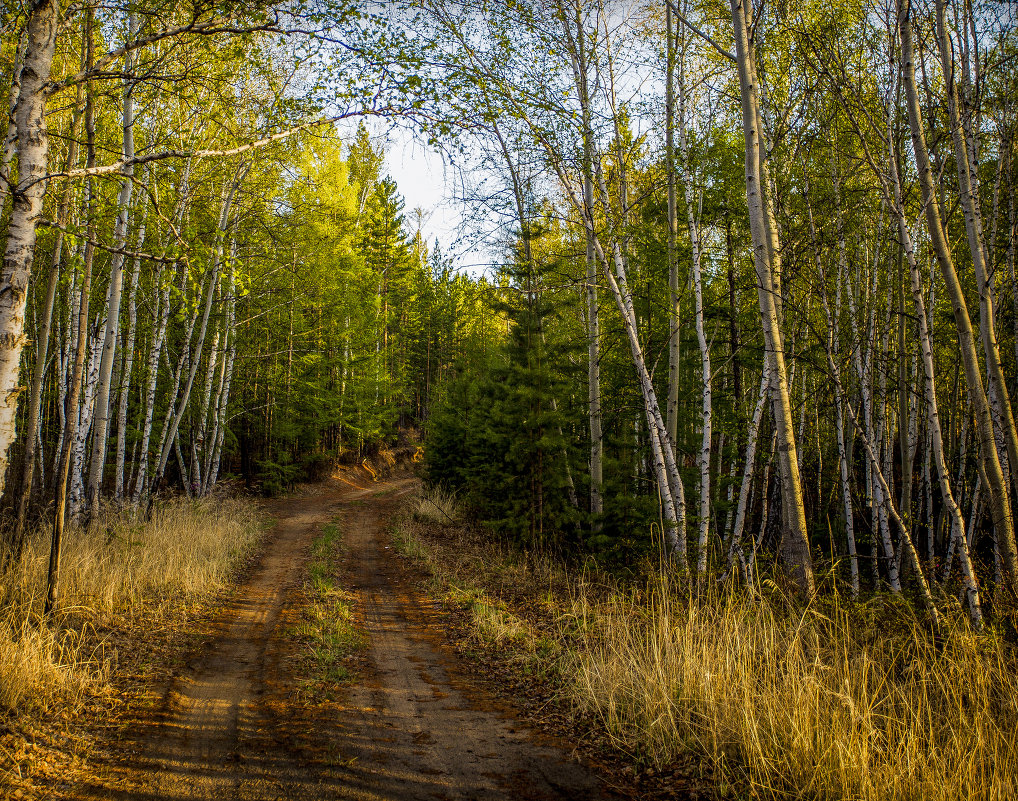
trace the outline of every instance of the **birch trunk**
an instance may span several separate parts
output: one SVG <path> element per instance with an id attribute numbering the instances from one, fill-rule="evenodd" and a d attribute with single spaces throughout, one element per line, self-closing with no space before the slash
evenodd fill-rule
<path id="1" fill-rule="evenodd" d="M 672 14 L 671 0 L 665 0 L 666 48 L 665 162 L 667 181 L 667 215 L 668 219 L 667 254 L 669 277 L 669 337 L 668 348 L 669 362 L 667 406 L 667 430 L 673 442 L 677 442 L 679 390 L 680 348 L 679 296 L 680 284 L 676 252 L 678 227 L 677 214 L 674 134 L 674 89 L 676 56 Z"/>
<path id="2" fill-rule="evenodd" d="M 223 365 L 222 380 L 217 400 L 212 455 L 210 463 L 206 470 L 204 495 L 210 494 L 218 478 L 222 449 L 226 430 L 227 414 L 236 348 L 236 335 L 234 330 L 235 308 L 235 277 L 236 239 L 231 244 L 226 293 L 226 334 L 229 344 Z"/>
<path id="3" fill-rule="evenodd" d="M 897 219 L 900 242 L 909 270 L 910 281 L 919 329 L 919 338 L 924 374 L 924 386 L 927 416 L 927 424 L 940 487 L 942 500 L 952 519 L 952 530 L 962 565 L 963 576 L 972 624 L 978 628 L 982 623 L 981 605 L 977 580 L 970 559 L 963 518 L 960 509 L 953 496 L 949 481 L 949 473 L 944 456 L 944 451 L 935 385 L 932 347 L 926 312 L 921 278 L 915 258 L 914 248 L 903 210 L 901 188 L 892 136 L 889 162 L 894 208 Z M 907 529 L 903 529 L 903 537 L 911 543 Z"/>
<path id="4" fill-rule="evenodd" d="M 7 212 L 7 202 L 12 194 L 10 185 L 11 169 L 17 151 L 18 129 L 15 115 L 20 95 L 22 70 L 28 43 L 27 29 L 21 33 L 15 56 L 9 98 L 7 119 L 9 120 L 3 144 L 3 149 L 0 155 L 0 218 Z"/>
<path id="5" fill-rule="evenodd" d="M 966 127 L 961 118 L 960 106 L 964 98 L 959 96 L 955 75 L 954 53 L 946 18 L 945 0 L 936 0 L 936 9 L 938 41 L 946 87 L 948 112 L 967 239 L 975 273 L 979 298 L 979 326 L 988 376 L 988 398 L 1005 490 L 1008 484 L 1009 463 L 1018 469 L 1018 438 L 1002 367 L 996 332 L 991 267 L 987 261 L 978 189 L 978 175 L 973 131 L 966 137 Z M 1018 553 L 1014 552 L 1014 534 L 1012 529 L 1009 560 L 1012 570 L 1018 569 Z M 1008 544 L 1005 539 L 1005 557 Z M 962 77 L 967 78 L 967 68 Z"/>
<path id="6" fill-rule="evenodd" d="M 842 497 L 842 507 L 845 520 L 846 547 L 849 558 L 851 597 L 857 600 L 860 590 L 859 568 L 854 526 L 854 513 L 851 492 L 850 471 L 845 438 L 843 398 L 841 392 L 835 392 L 835 429 L 839 463 L 839 480 Z M 845 255 L 844 231 L 841 225 L 839 216 L 838 234 L 839 246 L 839 255 L 837 285 L 833 314 L 828 320 L 828 328 L 826 345 L 834 358 L 838 358 L 838 335 L 840 327 L 841 295 L 843 281 L 847 278 L 847 265 Z M 817 265 L 817 274 L 820 281 L 826 280 L 823 270 L 811 203 L 807 205 L 811 237 Z"/>
<path id="7" fill-rule="evenodd" d="M 712 371 L 710 353 L 704 326 L 703 288 L 701 269 L 701 251 L 699 233 L 695 212 L 695 203 L 685 122 L 686 90 L 684 65 L 680 63 L 678 80 L 679 126 L 683 188 L 692 255 L 692 266 L 695 302 L 695 327 L 701 356 L 702 404 L 702 437 L 698 460 L 700 471 L 699 525 L 697 544 L 697 575 L 704 575 L 707 567 L 707 544 L 710 522 L 710 475 L 712 432 Z"/>
<path id="8" fill-rule="evenodd" d="M 743 474 L 740 489 L 737 509 L 728 550 L 728 564 L 730 570 L 734 557 L 740 545 L 750 502 L 759 432 L 763 414 L 770 391 L 771 379 L 766 364 L 761 379 L 758 401 L 749 424 Z"/>
<path id="9" fill-rule="evenodd" d="M 43 613 L 48 616 L 58 607 L 60 591 L 60 563 L 63 534 L 66 519 L 65 510 L 68 477 L 71 459 L 71 444 L 75 436 L 78 419 L 78 401 L 87 340 L 87 330 L 94 249 L 93 202 L 93 179 L 89 177 L 86 181 L 86 197 L 84 205 L 88 234 L 84 248 L 84 268 L 77 311 L 77 338 L 66 408 L 63 441 L 64 445 L 56 472 L 56 492 L 47 579 L 47 593 Z M 84 121 L 86 134 L 86 167 L 95 165 L 95 126 L 91 89 L 85 89 Z M 93 9 L 86 5 L 84 32 L 84 61 L 87 68 L 92 66 Z"/>
<path id="10" fill-rule="evenodd" d="M 135 470 L 131 500 L 132 506 L 138 506 L 148 479 L 149 456 L 158 380 L 159 367 L 166 338 L 169 318 L 173 277 L 169 276 L 153 308 L 152 343 L 147 364 L 147 380 L 144 405 L 145 411 L 139 457 Z M 173 217 L 174 228 L 179 229 L 184 218 L 190 198 L 190 179 L 192 163 L 190 158 L 185 161 L 178 192 L 178 197 Z M 153 287 L 158 290 L 162 273 L 161 266 L 157 271 Z M 186 266 L 182 268 L 186 283 Z"/>
<path id="11" fill-rule="evenodd" d="M 53 315 L 59 281 L 59 274 L 64 242 L 64 230 L 69 219 L 72 187 L 69 181 L 64 188 L 57 214 L 58 225 L 38 335 L 30 390 L 22 473 L 11 553 L 15 562 L 20 558 L 24 542 L 28 511 L 31 498 L 36 462 L 36 443 L 42 441 L 38 431 L 42 423 L 41 406 Z M 80 86 L 77 92 L 75 106 L 69 130 L 69 140 L 66 161 L 68 170 L 77 167 L 78 147 L 76 128 L 83 100 L 84 87 Z M 12 88 L 12 101 L 15 94 Z"/>
<path id="12" fill-rule="evenodd" d="M 19 376 L 21 353 L 27 340 L 24 334 L 25 311 L 39 220 L 42 215 L 47 173 L 48 143 L 45 118 L 47 87 L 50 77 L 60 13 L 58 0 L 39 0 L 29 6 L 25 31 L 26 41 L 18 98 L 13 115 L 17 131 L 18 175 L 14 190 L 0 281 L 0 495 L 4 489 L 10 448 L 17 436 L 17 402 L 20 395 Z"/>
<path id="13" fill-rule="evenodd" d="M 1012 511 L 1009 496 L 997 450 L 993 423 L 983 382 L 967 302 L 952 259 L 950 247 L 944 232 L 938 199 L 928 152 L 916 85 L 909 0 L 896 0 L 897 24 L 902 50 L 902 67 L 911 133 L 931 243 L 947 287 L 954 313 L 959 345 L 976 420 L 980 449 L 980 455 L 987 478 L 987 486 L 1007 582 L 1012 590 L 1018 590 L 1018 552 L 1016 548 Z M 1013 460 L 1018 465 L 1018 456 Z M 1009 436 L 1009 447 L 1013 439 Z"/>
<path id="14" fill-rule="evenodd" d="M 746 184 L 762 323 L 772 374 L 773 406 L 784 508 L 787 512 L 781 544 L 781 555 L 790 576 L 803 592 L 811 596 L 815 589 L 792 418 L 773 270 L 773 221 L 768 218 L 761 167 L 762 153 L 757 77 L 753 62 L 744 0 L 731 0 L 731 6 L 741 92 L 746 154 Z"/>
<path id="15" fill-rule="evenodd" d="M 127 162 L 135 156 L 134 131 L 133 83 L 130 76 L 133 65 L 133 50 L 125 56 L 122 122 L 123 140 L 122 153 L 126 165 L 121 172 L 123 177 L 118 195 L 118 210 L 114 231 L 114 250 L 111 263 L 109 302 L 95 401 L 95 433 L 85 495 L 85 504 L 88 515 L 94 511 L 98 503 L 106 457 L 111 405 L 110 399 L 114 361 L 119 340 L 120 312 L 123 285 L 124 247 L 127 240 L 130 211 L 134 182 L 134 168 Z M 139 29 L 138 14 L 130 13 L 128 25 L 128 41 L 132 40 Z"/>
<path id="16" fill-rule="evenodd" d="M 127 430 L 128 407 L 134 361 L 134 352 L 137 333 L 137 291 L 140 274 L 140 257 L 135 257 L 132 268 L 128 296 L 128 326 L 127 337 L 124 349 L 124 359 L 121 383 L 119 394 L 115 464 L 114 498 L 118 502 L 123 501 L 125 490 L 125 465 Z M 143 217 L 137 236 L 137 251 L 141 251 L 145 241 L 146 223 Z M 156 296 L 157 306 L 159 297 L 157 291 Z"/>
<path id="17" fill-rule="evenodd" d="M 210 269 L 211 273 L 202 308 L 200 325 L 187 378 L 168 425 L 164 430 L 164 443 L 157 464 L 149 494 L 149 509 L 161 484 L 171 450 L 171 443 L 176 442 L 180 422 L 187 407 L 194 381 L 200 362 L 200 356 L 204 343 L 215 290 L 218 285 L 223 259 L 224 241 L 230 222 L 230 213 L 233 200 L 240 185 L 246 176 L 248 167 L 242 166 L 237 169 L 221 209 L 217 232 L 217 237 L 213 263 Z M 171 411 L 175 407 L 171 404 Z"/>
<path id="18" fill-rule="evenodd" d="M 603 510 L 603 443 L 600 374 L 600 333 L 597 282 L 597 260 L 595 256 L 594 234 L 592 226 L 585 224 L 588 219 L 592 221 L 594 212 L 593 179 L 594 144 L 591 120 L 588 78 L 589 69 L 586 39 L 583 32 L 582 7 L 580 3 L 575 3 L 575 37 L 572 31 L 568 13 L 561 1 L 558 6 L 563 28 L 570 50 L 574 81 L 581 107 L 582 173 L 582 201 L 578 210 L 584 222 L 586 280 L 584 293 L 586 309 L 588 364 L 588 426 L 590 437 L 589 477 L 590 483 L 590 507 L 593 531 L 598 531 Z"/>

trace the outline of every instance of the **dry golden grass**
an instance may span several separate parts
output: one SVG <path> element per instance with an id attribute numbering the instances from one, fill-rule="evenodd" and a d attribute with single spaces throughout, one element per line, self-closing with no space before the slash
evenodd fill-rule
<path id="1" fill-rule="evenodd" d="M 251 552 L 260 535 L 253 506 L 240 500 L 218 500 L 205 502 L 176 501 L 157 507 L 150 522 L 141 522 L 129 513 L 109 514 L 88 532 L 72 525 L 66 533 L 61 562 L 61 611 L 49 624 L 41 618 L 49 550 L 49 530 L 38 531 L 29 544 L 23 559 L 0 577 L 0 711 L 42 713 L 80 692 L 105 681 L 111 666 L 100 639 L 91 635 L 93 625 L 109 625 L 115 618 L 160 604 L 199 600 L 224 589 L 241 559 Z"/>
<path id="2" fill-rule="evenodd" d="M 663 765 L 687 748 L 707 757 L 720 777 L 759 796 L 898 801 L 908 799 L 1010 799 L 1018 793 L 1018 682 L 1014 654 L 992 637 L 976 635 L 959 623 L 938 647 L 906 609 L 878 629 L 861 630 L 857 614 L 838 607 L 823 613 L 810 609 L 795 617 L 763 603 L 749 604 L 738 598 L 678 602 L 669 587 L 658 587 L 642 602 L 620 591 L 593 607 L 580 595 L 573 599 L 573 615 L 581 619 L 582 647 L 567 652 L 565 672 L 570 678 L 572 698 L 579 708 L 598 717 L 620 748 Z"/>
<path id="3" fill-rule="evenodd" d="M 412 514 L 420 521 L 445 525 L 460 523 L 463 519 L 463 512 L 462 507 L 454 494 L 445 492 L 437 487 L 426 492 L 418 493 L 412 501 Z"/>
<path id="4" fill-rule="evenodd" d="M 735 594 L 695 600 L 657 578 L 638 590 L 614 586 L 607 577 L 590 575 L 560 581 L 549 578 L 559 570 L 468 539 L 428 540 L 430 528 L 414 516 L 405 518 L 394 535 L 405 553 L 425 562 L 452 597 L 471 607 L 474 637 L 498 651 L 517 650 L 516 659 L 553 660 L 566 697 L 577 713 L 596 720 L 620 751 L 659 768 L 690 752 L 708 765 L 717 788 L 737 796 L 900 801 L 1018 798 L 1018 660 L 1013 649 L 990 633 L 975 634 L 960 620 L 937 644 L 904 604 L 878 610 L 832 603 L 792 612 L 782 603 L 750 602 Z M 499 601 L 506 578 L 539 598 L 512 611 Z M 528 639 L 554 638 L 554 647 L 536 647 Z M 531 617 L 533 609 L 551 613 L 552 624 Z"/>

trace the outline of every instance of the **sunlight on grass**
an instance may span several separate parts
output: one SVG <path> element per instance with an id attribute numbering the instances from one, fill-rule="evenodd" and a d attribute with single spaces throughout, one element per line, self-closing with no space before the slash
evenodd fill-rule
<path id="1" fill-rule="evenodd" d="M 134 513 L 107 514 L 88 532 L 71 525 L 65 535 L 61 572 L 62 606 L 54 625 L 46 625 L 41 618 L 49 550 L 49 529 L 37 531 L 19 564 L 10 566 L 0 581 L 0 710 L 45 713 L 56 702 L 106 680 L 111 666 L 98 638 L 92 635 L 93 626 L 110 624 L 116 617 L 135 614 L 143 607 L 206 598 L 227 586 L 239 563 L 250 553 L 261 535 L 254 506 L 240 500 L 219 500 L 202 502 L 176 501 L 157 506 L 150 522 L 142 522 Z"/>
<path id="2" fill-rule="evenodd" d="M 532 664 L 558 676 L 560 691 L 577 715 L 596 722 L 620 751 L 642 763 L 661 769 L 689 752 L 703 760 L 716 786 L 737 796 L 902 801 L 965 799 L 1009 799 L 1018 797 L 1018 664 L 1012 648 L 991 634 L 975 634 L 960 619 L 937 643 L 904 605 L 879 610 L 828 601 L 794 612 L 778 601 L 751 603 L 736 593 L 692 599 L 682 589 L 654 576 L 640 587 L 622 587 L 604 575 L 565 576 L 557 565 L 487 544 L 466 529 L 424 522 L 412 509 L 395 526 L 394 541 L 431 571 L 437 589 L 448 601 L 470 610 L 471 640 L 528 670 Z M 497 597 L 505 586 L 523 587 L 530 598 L 523 610 L 511 609 Z"/>
<path id="3" fill-rule="evenodd" d="M 348 657 L 366 647 L 366 638 L 354 621 L 353 610 L 354 596 L 338 586 L 335 576 L 337 558 L 341 555 L 343 547 L 341 532 L 334 522 L 323 527 L 322 533 L 313 543 L 307 570 L 306 591 L 308 599 L 302 611 L 300 621 L 292 627 L 290 634 L 302 644 L 302 654 L 307 664 L 309 674 L 303 685 L 303 692 L 312 699 L 328 693 L 329 686 L 350 681 L 351 675 L 346 664 Z"/>

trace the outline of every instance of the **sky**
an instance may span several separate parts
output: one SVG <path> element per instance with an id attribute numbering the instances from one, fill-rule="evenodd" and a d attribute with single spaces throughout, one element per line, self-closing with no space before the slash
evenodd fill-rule
<path id="1" fill-rule="evenodd" d="M 418 222 L 417 209 L 422 210 L 421 229 L 430 249 L 437 238 L 445 256 L 453 258 L 454 266 L 477 276 L 493 258 L 486 251 L 466 241 L 463 235 L 467 227 L 462 202 L 456 199 L 456 172 L 446 162 L 441 153 L 428 147 L 421 135 L 403 128 L 378 133 L 385 148 L 385 169 L 396 182 L 405 202 L 405 216 L 411 230 L 416 229 Z"/>

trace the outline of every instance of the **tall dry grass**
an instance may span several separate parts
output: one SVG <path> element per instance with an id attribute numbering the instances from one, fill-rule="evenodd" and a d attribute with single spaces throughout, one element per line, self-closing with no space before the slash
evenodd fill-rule
<path id="1" fill-rule="evenodd" d="M 862 624 L 855 611 L 836 606 L 823 612 L 811 608 L 794 616 L 764 603 L 750 604 L 737 598 L 677 602 L 668 587 L 655 589 L 644 601 L 619 591 L 593 605 L 580 593 L 571 602 L 572 630 L 581 632 L 580 645 L 564 652 L 572 699 L 580 709 L 596 716 L 619 747 L 662 765 L 689 748 L 709 761 L 717 777 L 763 798 L 865 799 L 875 801 L 973 799 L 1012 799 L 1018 797 L 1018 664 L 1007 646 L 992 637 L 974 634 L 961 622 L 936 644 L 906 608 L 874 629 Z"/>
<path id="2" fill-rule="evenodd" d="M 547 560 L 525 559 L 448 524 L 442 536 L 431 536 L 439 516 L 427 513 L 444 499 L 416 502 L 393 534 L 404 553 L 426 564 L 449 597 L 465 599 L 472 612 L 473 637 L 513 660 L 528 659 L 558 674 L 562 691 L 579 716 L 597 721 L 621 752 L 660 768 L 689 753 L 707 765 L 719 789 L 737 797 L 924 801 L 1018 799 L 1018 654 L 992 632 L 972 633 L 960 615 L 937 642 L 906 604 L 842 605 L 828 598 L 805 610 L 792 611 L 785 602 L 750 601 L 735 593 L 695 599 L 658 576 L 639 588 L 621 586 L 597 571 L 563 577 L 562 567 Z M 532 599 L 514 610 L 502 602 L 507 576 Z M 552 621 L 534 619 L 529 609 L 544 609 Z"/>
<path id="3" fill-rule="evenodd" d="M 49 553 L 49 530 L 36 531 L 20 563 L 12 566 L 0 578 L 0 711 L 46 712 L 53 704 L 107 679 L 111 663 L 94 628 L 112 624 L 117 619 L 182 601 L 198 601 L 224 589 L 241 559 L 250 554 L 260 535 L 254 507 L 241 500 L 218 500 L 201 502 L 173 501 L 155 508 L 151 521 L 143 522 L 132 512 L 108 514 L 88 531 L 72 525 L 65 533 L 61 564 L 61 613 L 48 623 L 41 618 Z"/>

